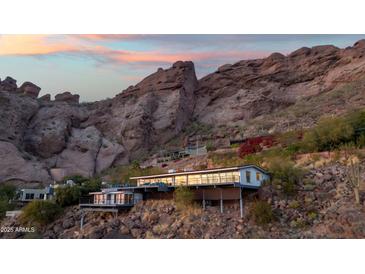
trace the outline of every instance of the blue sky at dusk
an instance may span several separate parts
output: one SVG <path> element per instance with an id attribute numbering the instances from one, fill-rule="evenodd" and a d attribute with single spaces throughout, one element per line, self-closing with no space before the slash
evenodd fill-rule
<path id="1" fill-rule="evenodd" d="M 331 44 L 342 48 L 353 45 L 357 41 L 365 38 L 365 35 L 101 35 L 92 34 L 88 35 L 0 35 L 0 79 L 10 76 L 18 80 L 18 85 L 25 81 L 30 81 L 38 85 L 42 88 L 40 96 L 49 92 L 53 98 L 56 93 L 67 91 L 80 94 L 82 101 L 92 101 L 114 96 L 130 85 L 134 85 L 160 67 L 167 68 L 174 62 L 180 60 L 190 60 L 194 62 L 198 78 L 216 70 L 219 66 L 245 59 L 250 59 L 266 57 L 273 52 L 280 52 L 285 54 L 304 46 L 310 47 L 317 45 Z"/>

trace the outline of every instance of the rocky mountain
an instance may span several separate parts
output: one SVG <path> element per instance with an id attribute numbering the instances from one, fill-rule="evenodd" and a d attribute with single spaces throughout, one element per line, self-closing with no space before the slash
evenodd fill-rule
<path id="1" fill-rule="evenodd" d="M 311 126 L 324 114 L 336 114 L 365 106 L 365 40 L 360 40 L 351 47 L 343 49 L 332 46 L 319 46 L 299 49 L 286 56 L 276 52 L 265 59 L 247 60 L 221 66 L 217 71 L 197 80 L 193 63 L 178 61 L 168 69 L 159 69 L 136 85 L 128 88 L 113 98 L 91 103 L 79 103 L 79 95 L 66 92 L 56 95 L 53 101 L 49 94 L 38 98 L 41 88 L 30 82 L 25 82 L 19 88 L 15 79 L 7 76 L 0 84 L 0 182 L 27 183 L 45 184 L 53 180 L 51 169 L 62 169 L 65 175 L 79 174 L 86 176 L 92 176 L 101 172 L 110 166 L 126 164 L 132 160 L 144 158 L 161 148 L 172 144 L 182 146 L 184 139 L 204 134 L 204 138 L 217 142 L 245 136 Z M 201 132 L 200 128 L 209 129 Z"/>

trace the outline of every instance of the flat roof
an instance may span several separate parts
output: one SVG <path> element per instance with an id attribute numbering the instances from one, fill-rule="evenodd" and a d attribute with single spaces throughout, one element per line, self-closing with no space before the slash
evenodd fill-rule
<path id="1" fill-rule="evenodd" d="M 190 171 L 182 172 L 166 173 L 153 175 L 143 176 L 132 177 L 129 179 L 140 179 L 159 178 L 175 176 L 184 175 L 197 174 L 212 173 L 226 171 L 235 171 L 246 168 L 252 167 L 257 169 L 266 174 L 268 174 L 269 173 L 260 167 L 255 165 L 243 165 L 245 166 L 240 166 L 223 168 L 205 169 L 206 170 Z"/>

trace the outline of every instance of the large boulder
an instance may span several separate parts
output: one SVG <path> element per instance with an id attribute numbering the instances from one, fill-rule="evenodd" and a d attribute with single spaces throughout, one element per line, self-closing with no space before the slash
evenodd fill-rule
<path id="1" fill-rule="evenodd" d="M 89 177 L 101 172 L 112 165 L 117 160 L 121 161 L 125 155 L 125 149 L 120 145 L 112 142 L 102 137 L 101 133 L 93 125 L 84 129 L 77 129 L 73 128 L 67 144 L 67 148 L 57 157 L 56 167 L 65 170 L 65 175 L 80 175 Z M 128 161 L 127 157 L 124 165 Z"/>
<path id="2" fill-rule="evenodd" d="M 29 96 L 33 98 L 37 98 L 41 89 L 41 88 L 34 84 L 30 82 L 24 82 L 18 89 L 18 93 L 24 94 Z"/>
<path id="3" fill-rule="evenodd" d="M 85 129 L 77 129 L 73 128 L 67 144 L 67 148 L 57 157 L 57 168 L 63 168 L 66 172 L 65 176 L 74 175 L 80 175 L 88 177 L 93 176 L 95 172 L 95 168 L 96 158 L 101 145 L 101 133 L 94 127 L 92 126 Z"/>
<path id="4" fill-rule="evenodd" d="M 24 144 L 27 151 L 35 155 L 41 156 L 43 158 L 49 158 L 63 151 L 66 147 L 68 138 L 70 135 L 72 127 L 79 128 L 80 123 L 87 118 L 87 116 L 82 108 L 78 107 L 79 106 L 66 103 L 58 103 L 56 104 L 51 104 L 43 106 L 32 119 L 30 122 L 24 138 Z"/>
<path id="5" fill-rule="evenodd" d="M 21 183 L 28 182 L 36 182 L 40 183 L 44 185 L 50 182 L 51 180 L 50 176 L 46 169 L 43 165 L 38 162 L 31 160 L 26 160 L 21 153 L 12 143 L 0 141 L 0 182 L 8 182 L 8 181 Z"/>
<path id="6" fill-rule="evenodd" d="M 110 167 L 114 164 L 115 164 L 121 165 L 128 164 L 129 160 L 128 154 L 125 148 L 121 145 L 117 143 L 109 141 L 108 139 L 104 138 L 102 138 L 102 142 L 96 160 L 96 165 L 95 169 L 96 173 L 100 173 L 104 170 Z"/>
<path id="7" fill-rule="evenodd" d="M 66 92 L 58 94 L 55 97 L 55 101 L 58 102 L 65 102 L 69 103 L 78 104 L 80 96 L 77 94 L 72 94 L 69 92 Z"/>
<path id="8" fill-rule="evenodd" d="M 4 91 L 15 92 L 17 89 L 17 81 L 11 77 L 7 76 L 9 77 L 4 78 L 6 79 L 0 82 L 0 91 Z"/>
<path id="9" fill-rule="evenodd" d="M 17 146 L 21 146 L 23 142 L 23 137 L 27 129 L 29 122 L 33 116 L 37 113 L 39 106 L 38 102 L 29 97 L 23 96 L 18 96 L 18 95 L 6 92 L 0 92 L 0 140 L 11 142 Z"/>
<path id="10" fill-rule="evenodd" d="M 46 94 L 42 96 L 39 98 L 39 101 L 44 102 L 50 102 L 51 100 L 51 95 L 50 94 Z"/>

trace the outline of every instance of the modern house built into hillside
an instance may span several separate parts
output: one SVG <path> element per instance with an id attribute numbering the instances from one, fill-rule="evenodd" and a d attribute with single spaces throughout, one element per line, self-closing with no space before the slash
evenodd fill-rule
<path id="1" fill-rule="evenodd" d="M 21 189 L 19 192 L 19 199 L 17 199 L 21 202 L 29 202 L 35 200 L 47 200 L 52 199 L 52 198 L 54 194 L 54 189 L 51 187 L 46 187 L 42 189 Z"/>
<path id="2" fill-rule="evenodd" d="M 209 169 L 196 171 L 176 172 L 155 175 L 135 177 L 130 178 L 137 181 L 136 186 L 132 186 L 104 189 L 99 192 L 90 193 L 88 200 L 84 200 L 80 202 L 80 208 L 95 211 L 105 211 L 118 212 L 119 209 L 131 207 L 138 202 L 142 200 L 155 199 L 172 199 L 175 188 L 181 186 L 185 186 L 191 189 L 194 194 L 195 200 L 202 202 L 203 209 L 209 203 L 219 202 L 222 214 L 223 212 L 223 201 L 239 201 L 242 216 L 243 212 L 243 204 L 242 192 L 244 189 L 257 190 L 264 182 L 270 178 L 268 172 L 258 166 L 252 165 L 245 165 L 245 166 L 222 168 Z"/>

